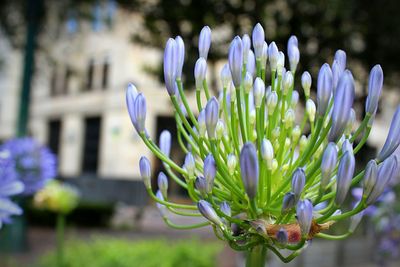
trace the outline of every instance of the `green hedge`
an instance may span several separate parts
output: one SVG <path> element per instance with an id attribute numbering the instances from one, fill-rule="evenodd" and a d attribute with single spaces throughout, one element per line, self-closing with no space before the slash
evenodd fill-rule
<path id="1" fill-rule="evenodd" d="M 67 242 L 65 252 L 65 267 L 165 267 L 208 267 L 217 266 L 216 256 L 222 251 L 222 246 L 220 243 L 199 241 L 200 240 L 157 240 L 131 241 L 112 238 L 95 238 L 88 241 L 73 241 Z M 56 266 L 55 252 L 50 252 L 39 260 L 37 267 L 52 267 Z"/>

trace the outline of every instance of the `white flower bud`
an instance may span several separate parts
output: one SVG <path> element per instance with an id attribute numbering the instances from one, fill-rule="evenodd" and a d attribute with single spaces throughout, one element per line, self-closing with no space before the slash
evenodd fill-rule
<path id="1" fill-rule="evenodd" d="M 288 71 L 287 71 L 284 76 L 283 81 L 283 85 L 282 83 L 283 89 L 283 95 L 285 95 L 287 94 L 289 90 L 293 85 L 294 80 L 292 72 Z"/>
<path id="2" fill-rule="evenodd" d="M 309 97 L 310 95 L 310 90 L 312 82 L 312 80 L 311 76 L 309 72 L 305 71 L 302 75 L 301 80 L 302 87 L 304 91 L 306 97 Z"/>
<path id="3" fill-rule="evenodd" d="M 267 99 L 266 105 L 267 105 L 268 110 L 268 114 L 271 115 L 272 115 L 277 105 L 278 101 L 278 97 L 276 91 L 272 91 L 269 95 Z"/>
<path id="4" fill-rule="evenodd" d="M 244 79 L 244 88 L 246 93 L 249 93 L 252 88 L 253 84 L 253 79 L 252 75 L 248 72 L 247 71 Z"/>
<path id="5" fill-rule="evenodd" d="M 267 166 L 268 169 L 272 169 L 272 161 L 274 157 L 274 151 L 273 147 L 271 143 L 268 139 L 264 139 L 262 140 L 261 149 L 261 155 L 264 161 L 266 162 Z"/>
<path id="6" fill-rule="evenodd" d="M 227 88 L 232 80 L 230 71 L 229 66 L 228 64 L 225 64 L 222 69 L 221 72 L 221 81 L 223 88 Z"/>
<path id="7" fill-rule="evenodd" d="M 233 154 L 229 154 L 227 159 L 227 163 L 228 169 L 230 175 L 233 175 L 235 171 L 237 163 L 237 159 L 235 155 Z"/>
<path id="8" fill-rule="evenodd" d="M 292 133 L 292 138 L 293 142 L 297 141 L 301 134 L 301 130 L 299 125 L 297 125 L 293 128 Z"/>
<path id="9" fill-rule="evenodd" d="M 288 129 L 293 125 L 295 118 L 295 114 L 293 110 L 292 109 L 288 109 L 285 114 L 284 122 L 285 124 L 285 128 Z"/>
<path id="10" fill-rule="evenodd" d="M 263 97 L 265 93 L 265 85 L 262 79 L 258 77 L 255 80 L 253 87 L 253 92 L 255 105 L 256 107 L 260 107 L 262 102 Z"/>
<path id="11" fill-rule="evenodd" d="M 308 138 L 304 135 L 302 135 L 300 139 L 299 145 L 300 155 L 303 151 L 304 152 L 305 149 L 308 143 Z"/>
<path id="12" fill-rule="evenodd" d="M 285 63 L 285 57 L 284 53 L 280 51 L 279 54 L 277 62 L 277 71 L 278 75 L 282 75 L 283 70 Z"/>
<path id="13" fill-rule="evenodd" d="M 215 129 L 217 138 L 219 140 L 223 137 L 225 133 L 225 129 L 224 122 L 220 119 L 219 119 L 216 126 L 216 131 Z"/>
<path id="14" fill-rule="evenodd" d="M 313 123 L 315 119 L 316 107 L 314 102 L 312 101 L 314 100 L 308 99 L 306 103 L 306 111 L 308 116 L 311 123 Z"/>

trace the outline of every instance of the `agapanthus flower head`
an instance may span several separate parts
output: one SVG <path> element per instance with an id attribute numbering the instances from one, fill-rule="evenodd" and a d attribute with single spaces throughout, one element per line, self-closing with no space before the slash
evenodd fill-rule
<path id="1" fill-rule="evenodd" d="M 34 205 L 38 208 L 52 211 L 58 213 L 64 214 L 68 214 L 74 210 L 78 206 L 79 202 L 80 194 L 76 188 L 71 185 L 54 180 L 50 182 L 42 189 L 35 194 L 34 199 Z"/>
<path id="2" fill-rule="evenodd" d="M 1 151 L 7 151 L 10 153 L 10 157 L 15 161 L 15 170 L 17 174 L 17 178 L 24 183 L 24 190 L 23 194 L 30 195 L 41 189 L 47 182 L 56 177 L 57 173 L 57 160 L 55 155 L 46 147 L 39 144 L 35 139 L 27 137 L 19 138 L 9 140 L 1 146 Z"/>
<path id="3" fill-rule="evenodd" d="M 346 53 L 340 49 L 336 52 L 332 66 L 324 64 L 315 78 L 306 70 L 300 77 L 296 71 L 300 58 L 298 37 L 289 37 L 286 56 L 272 40 L 268 46 L 262 25 L 256 24 L 251 35 L 252 41 L 248 35 L 234 37 L 229 48 L 227 64 L 221 70 L 221 89 L 215 97 L 209 89 L 204 69 L 209 38 L 207 27 L 201 35 L 199 45 L 200 59 L 196 62 L 195 75 L 197 80 L 195 98 L 196 107 L 191 105 L 182 89 L 183 84 L 176 70 L 175 58 L 171 57 L 170 46 L 175 46 L 178 40 L 168 41 L 164 55 L 166 85 L 176 116 L 179 144 L 186 155 L 183 166 L 173 161 L 170 156 L 170 135 L 164 133 L 159 148 L 145 131 L 136 110 L 132 108 L 132 102 L 136 102 L 142 93 L 132 89 L 127 90 L 127 101 L 133 124 L 152 153 L 161 160 L 167 172 L 159 182 L 159 192 L 153 193 L 150 182 L 151 168 L 148 159 L 141 160 L 139 167 L 148 192 L 157 203 L 165 222 L 172 227 L 186 229 L 212 225 L 216 234 L 236 250 L 252 250 L 256 247 L 264 246 L 286 261 L 291 260 L 302 251 L 313 238 L 339 239 L 348 236 L 354 229 L 363 212 L 375 201 L 390 184 L 397 165 L 397 157 L 392 154 L 400 144 L 400 108 L 396 111 L 385 144 L 377 157 L 359 171 L 355 169 L 356 159 L 355 155 L 366 142 L 373 123 L 383 80 L 383 71 L 377 66 L 371 71 L 366 111 L 362 123 L 355 123 L 357 118 L 353 104 L 355 92 L 355 83 L 353 75 L 346 67 Z M 175 182 L 186 191 L 192 203 L 175 203 L 166 198 L 166 180 L 170 183 Z M 203 216 L 206 220 L 198 224 L 178 225 L 170 221 L 170 213 L 192 216 Z M 350 188 L 363 186 L 362 196 L 353 209 L 348 210 L 344 204 Z M 326 233 L 320 234 L 343 220 L 353 221 L 352 226 L 344 233 L 338 236 L 332 236 Z M 282 255 L 279 249 L 294 250 L 288 257 Z M 310 92 L 313 78 L 316 82 L 316 96 Z M 300 83 L 304 94 L 300 93 Z"/>
<path id="4" fill-rule="evenodd" d="M 16 172 L 15 161 L 11 157 L 10 151 L 6 150 L 0 149 L 0 229 L 3 223 L 11 223 L 11 216 L 16 215 L 21 215 L 23 211 L 18 205 L 11 201 L 10 197 L 20 194 L 24 191 L 24 184 L 18 180 L 18 176 Z"/>

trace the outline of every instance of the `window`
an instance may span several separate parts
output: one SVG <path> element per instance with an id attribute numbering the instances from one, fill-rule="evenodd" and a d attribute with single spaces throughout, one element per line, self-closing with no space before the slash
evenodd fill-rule
<path id="1" fill-rule="evenodd" d="M 103 65 L 102 72 L 102 88 L 104 89 L 108 88 L 109 78 L 109 72 L 110 66 L 109 61 L 110 60 L 106 59 Z"/>
<path id="2" fill-rule="evenodd" d="M 87 82 L 85 90 L 89 90 L 93 89 L 94 74 L 94 70 L 95 64 L 94 66 L 94 61 L 92 58 L 89 62 L 87 73 Z"/>
<path id="3" fill-rule="evenodd" d="M 63 94 L 67 94 L 69 89 L 70 78 L 72 74 L 72 72 L 71 68 L 67 66 L 65 70 L 65 76 L 64 76 L 62 92 Z"/>
<path id="4" fill-rule="evenodd" d="M 89 117 L 85 119 L 85 128 L 84 141 L 83 154 L 82 173 L 87 174 L 97 174 L 99 155 L 100 134 L 101 128 L 101 117 Z"/>

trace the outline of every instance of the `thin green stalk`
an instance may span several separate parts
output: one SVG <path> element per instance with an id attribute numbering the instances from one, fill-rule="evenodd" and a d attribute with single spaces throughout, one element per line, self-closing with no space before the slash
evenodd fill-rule
<path id="1" fill-rule="evenodd" d="M 61 213 L 58 213 L 57 218 L 56 230 L 57 238 L 57 266 L 59 267 L 63 267 L 64 265 L 64 243 L 65 223 L 65 214 Z"/>

